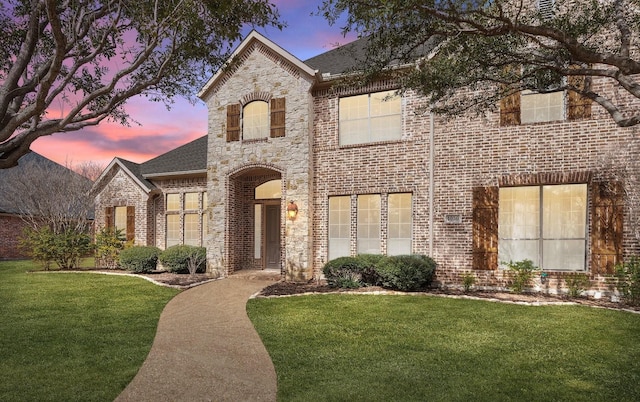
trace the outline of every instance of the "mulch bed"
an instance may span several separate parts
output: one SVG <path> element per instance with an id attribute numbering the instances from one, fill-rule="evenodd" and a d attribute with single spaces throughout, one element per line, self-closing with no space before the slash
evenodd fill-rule
<path id="1" fill-rule="evenodd" d="M 591 297 L 570 298 L 566 296 L 551 295 L 540 293 L 528 293 L 518 294 L 507 292 L 478 290 L 465 293 L 457 289 L 439 289 L 435 288 L 409 294 L 422 294 L 449 297 L 481 299 L 522 304 L 541 305 L 568 303 L 597 307 L 633 311 L 640 313 L 640 306 L 630 306 L 620 302 L 613 302 L 608 298 L 595 299 Z M 383 294 L 408 294 L 404 292 L 393 291 L 374 286 L 355 289 L 342 289 L 329 287 L 325 282 L 312 281 L 305 283 L 299 283 L 280 281 L 263 289 L 256 297 L 277 297 L 307 294 L 343 293 L 352 294 L 362 294 L 366 293 Z M 145 274 L 133 274 L 148 278 L 165 285 L 184 289 L 216 279 L 208 274 L 178 274 L 161 271 L 151 273 Z M 122 270 L 93 269 L 89 271 L 110 274 L 131 274 L 130 272 Z"/>
<path id="2" fill-rule="evenodd" d="M 466 293 L 456 289 L 427 289 L 423 291 L 409 293 L 461 298 L 484 299 L 505 302 L 534 305 L 543 305 L 569 303 L 605 308 L 630 310 L 640 312 L 640 306 L 629 306 L 619 302 L 613 302 L 608 298 L 595 299 L 591 297 L 570 298 L 566 296 L 549 295 L 541 293 L 529 293 L 517 294 L 508 292 L 492 291 L 471 291 Z M 278 282 L 263 289 L 258 296 L 263 297 L 286 296 L 313 293 L 317 294 L 330 293 L 348 293 L 352 294 L 363 293 L 388 294 L 408 294 L 404 292 L 391 291 L 380 287 L 364 287 L 356 289 L 338 289 L 314 282 L 304 283 Z"/>

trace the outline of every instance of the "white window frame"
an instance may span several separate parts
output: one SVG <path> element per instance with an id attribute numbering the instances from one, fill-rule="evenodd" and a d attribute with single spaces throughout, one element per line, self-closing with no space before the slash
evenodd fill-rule
<path id="1" fill-rule="evenodd" d="M 261 100 L 255 100 L 243 106 L 242 113 L 242 134 L 243 140 L 252 140 L 265 138 L 269 137 L 270 129 L 270 125 L 269 102 Z"/>
<path id="2" fill-rule="evenodd" d="M 338 102 L 339 134 L 339 142 L 341 146 L 363 144 L 368 143 L 400 140 L 402 136 L 402 97 L 395 94 L 395 91 L 383 91 L 340 98 Z M 359 113 L 356 109 L 359 107 L 350 107 L 349 103 L 361 101 L 364 105 Z M 380 124 L 384 121 L 393 123 L 380 131 Z M 386 109 L 392 109 L 386 111 L 382 110 L 386 103 Z"/>
<path id="3" fill-rule="evenodd" d="M 536 266 L 546 271 L 583 272 L 587 269 L 586 259 L 588 240 L 588 191 L 587 184 L 562 184 L 558 185 L 544 185 L 500 188 L 498 217 L 499 225 L 498 253 L 500 265 L 504 268 L 506 262 L 522 260 L 526 258 L 532 260 Z M 581 194 L 577 197 L 572 197 L 566 211 L 558 213 L 556 209 L 551 209 L 551 203 L 554 189 L 562 191 L 561 187 Z M 518 209 L 506 207 L 511 193 L 520 189 L 530 192 L 529 204 L 518 202 Z M 568 265 L 558 266 L 551 262 L 552 257 L 559 259 L 565 259 Z M 511 258 L 510 243 L 518 247 L 517 258 Z M 553 254 L 549 251 L 552 247 L 562 245 L 558 243 L 564 243 L 564 249 Z M 520 228 L 517 235 L 513 234 L 516 220 Z M 570 234 L 555 234 L 559 232 Z M 523 252 L 527 247 L 529 251 Z M 533 189 L 538 189 L 536 194 Z"/>

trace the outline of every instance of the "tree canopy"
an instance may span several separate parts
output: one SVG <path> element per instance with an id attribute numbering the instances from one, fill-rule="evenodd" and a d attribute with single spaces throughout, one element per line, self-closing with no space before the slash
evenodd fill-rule
<path id="1" fill-rule="evenodd" d="M 10 0 L 0 3 L 0 121 L 0 169 L 15 166 L 19 158 L 28 152 L 30 146 L 37 138 L 57 132 L 72 131 L 97 124 L 106 119 L 128 125 L 133 120 L 123 107 L 128 99 L 141 94 L 155 101 L 170 103 L 175 96 L 185 96 L 192 99 L 196 90 L 212 72 L 223 65 L 246 25 L 260 26 L 271 25 L 281 29 L 277 8 L 268 0 L 54 0 Z"/>
<path id="2" fill-rule="evenodd" d="M 603 107 L 619 127 L 626 127 L 640 124 L 640 111 L 637 106 L 640 95 L 640 57 L 638 43 L 640 36 L 640 0 L 372 0 L 325 0 L 319 10 L 331 23 L 346 13 L 347 20 L 344 32 L 353 31 L 369 38 L 367 56 L 358 77 L 371 80 L 384 75 L 395 74 L 404 89 L 413 88 L 428 97 L 436 113 L 455 115 L 469 111 L 482 112 L 493 108 L 501 98 L 523 90 L 530 90 L 542 93 L 567 90 L 587 98 Z M 399 65 L 413 68 L 398 69 Z M 603 82 L 613 83 L 608 88 Z"/>

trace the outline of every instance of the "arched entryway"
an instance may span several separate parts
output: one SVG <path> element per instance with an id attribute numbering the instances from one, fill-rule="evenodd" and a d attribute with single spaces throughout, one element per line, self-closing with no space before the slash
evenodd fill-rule
<path id="1" fill-rule="evenodd" d="M 284 259 L 283 234 L 283 185 L 282 174 L 277 170 L 266 167 L 248 167 L 231 176 L 229 182 L 228 200 L 227 245 L 229 264 L 229 273 L 245 269 L 276 270 L 281 273 Z"/>

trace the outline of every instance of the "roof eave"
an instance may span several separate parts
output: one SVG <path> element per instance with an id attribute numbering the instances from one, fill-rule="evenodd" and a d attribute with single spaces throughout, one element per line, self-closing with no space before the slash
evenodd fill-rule
<path id="1" fill-rule="evenodd" d="M 228 60 L 232 60 L 239 55 L 254 41 L 259 41 L 280 56 L 292 64 L 297 68 L 311 77 L 317 76 L 316 75 L 317 70 L 312 68 L 290 53 L 275 43 L 253 29 L 247 37 L 243 40 L 232 54 Z M 217 71 L 198 93 L 197 96 L 205 102 L 209 92 L 214 87 L 218 80 L 227 73 L 224 67 Z"/>
<path id="2" fill-rule="evenodd" d="M 158 173 L 142 174 L 147 179 L 154 179 L 165 178 L 180 176 L 206 176 L 207 170 L 200 169 L 198 170 L 181 171 L 165 172 Z"/>

